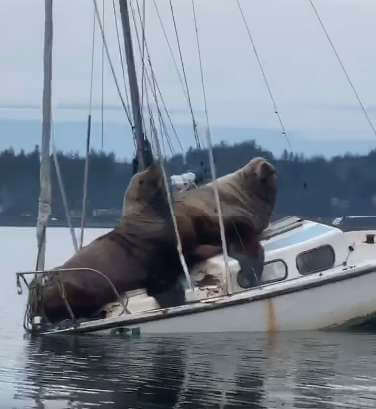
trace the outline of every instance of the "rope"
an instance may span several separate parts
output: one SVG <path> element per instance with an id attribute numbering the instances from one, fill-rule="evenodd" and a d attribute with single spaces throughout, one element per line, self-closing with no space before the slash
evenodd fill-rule
<path id="1" fill-rule="evenodd" d="M 155 77 L 155 74 L 153 69 L 152 68 L 150 60 L 149 61 L 151 69 L 151 73 L 153 77 L 153 81 L 155 82 L 155 89 L 158 93 L 158 95 L 162 103 L 165 114 L 167 117 L 171 128 L 182 153 L 183 154 L 184 153 L 184 149 L 176 129 L 174 125 L 170 114 L 167 107 L 166 103 L 162 94 L 158 83 Z M 155 99 L 157 98 L 157 94 L 155 94 Z"/>
<path id="2" fill-rule="evenodd" d="M 157 106 L 157 110 L 158 120 L 160 128 L 160 134 L 162 139 L 163 147 L 163 154 L 166 158 L 166 154 L 165 141 L 166 139 L 167 144 L 172 155 L 176 154 L 175 153 L 173 146 L 171 142 L 165 122 L 163 119 L 163 116 L 160 110 L 159 106 Z"/>
<path id="3" fill-rule="evenodd" d="M 91 65 L 90 82 L 89 103 L 89 115 L 91 115 L 92 111 L 93 90 L 93 86 L 94 68 L 95 45 L 95 38 L 96 24 L 95 11 L 94 9 L 93 20 L 92 43 L 91 54 Z"/>
<path id="4" fill-rule="evenodd" d="M 150 76 L 147 70 L 145 72 L 145 77 L 149 84 L 149 86 L 152 91 L 154 101 L 159 115 L 162 115 L 159 107 L 158 96 L 162 103 L 165 113 L 169 121 L 172 130 L 182 152 L 183 154 L 184 149 L 179 138 L 169 113 L 164 99 L 155 76 L 155 73 L 152 65 L 149 51 L 148 46 L 145 40 L 145 48 L 147 56 L 149 66 L 150 70 Z M 139 36 L 137 26 L 135 19 L 135 13 L 131 3 L 133 23 L 134 24 L 139 51 L 141 49 Z M 167 134 L 167 138 L 169 138 L 166 126 L 164 125 Z M 141 18 L 140 14 L 138 18 Z M 169 145 L 172 143 L 169 141 Z M 173 153 L 173 151 L 170 152 Z"/>
<path id="5" fill-rule="evenodd" d="M 158 18 L 163 34 L 165 39 L 172 59 L 174 64 L 175 70 L 177 74 L 178 78 L 188 105 L 189 105 L 189 102 L 185 86 L 176 59 L 171 45 L 162 19 L 160 15 L 159 9 L 157 5 L 156 0 L 153 0 L 154 5 Z"/>
<path id="6" fill-rule="evenodd" d="M 144 98 L 144 93 L 147 88 L 145 88 L 145 80 L 146 78 L 150 86 L 151 82 L 150 77 L 146 69 L 145 58 L 146 42 L 144 24 L 144 15 L 142 15 L 139 5 L 138 0 L 136 0 L 137 12 L 142 33 L 142 40 L 140 39 L 140 35 L 139 30 L 136 19 L 136 13 L 135 8 L 132 1 L 130 4 L 132 16 L 132 20 L 135 32 L 139 55 L 142 62 L 142 109 L 144 106 L 143 102 Z M 146 130 L 146 127 L 144 115 L 142 115 L 142 120 L 144 129 Z M 152 109 L 151 108 L 149 103 L 148 108 L 149 116 Z"/>
<path id="7" fill-rule="evenodd" d="M 115 0 L 113 0 L 112 3 L 113 7 L 113 11 L 115 24 L 117 40 L 119 53 L 123 79 L 125 92 L 126 102 L 127 100 L 127 105 L 129 108 L 130 104 L 128 90 L 126 84 L 126 79 L 125 75 L 124 62 L 122 50 L 121 46 L 120 35 L 118 25 L 118 21 L 116 9 L 115 4 Z"/>
<path id="8" fill-rule="evenodd" d="M 291 143 L 287 134 L 286 127 L 285 129 L 284 123 L 279 112 L 276 100 L 273 94 L 268 78 L 264 69 L 263 64 L 260 57 L 256 47 L 255 42 L 250 29 L 249 25 L 247 21 L 239 0 L 236 1 L 238 7 L 250 41 L 253 52 L 256 58 L 258 64 L 269 96 L 273 107 L 274 112 L 278 119 L 282 134 L 285 138 L 288 145 L 291 151 L 293 151 Z"/>
<path id="9" fill-rule="evenodd" d="M 189 107 L 191 114 L 193 126 L 194 136 L 196 141 L 196 145 L 199 150 L 201 148 L 200 143 L 200 142 L 197 130 L 197 126 L 194 115 L 192 105 L 187 79 L 182 53 L 179 37 L 175 18 L 172 2 L 172 0 L 169 0 L 172 18 L 176 37 L 178 48 L 181 66 L 182 66 L 183 76 L 185 84 L 189 106 Z"/>
<path id="10" fill-rule="evenodd" d="M 137 34 L 137 40 L 139 44 L 139 50 L 141 62 L 141 100 L 142 118 L 143 128 L 146 133 L 146 127 L 145 120 L 143 114 L 144 105 L 145 81 L 145 68 L 146 70 L 145 61 L 145 45 L 146 41 L 145 32 L 145 1 L 143 0 L 143 7 L 142 14 L 139 4 L 138 0 L 136 0 L 137 9 L 139 17 L 140 23 L 141 28 L 142 40 L 140 40 L 139 30 L 138 29 L 135 22 L 136 18 L 135 17 L 135 12 L 134 8 L 133 3 L 131 3 L 132 13 L 132 17 L 135 27 Z M 147 138 L 147 135 L 144 136 Z"/>
<path id="11" fill-rule="evenodd" d="M 145 0 L 143 0 L 142 15 L 141 23 L 142 33 L 142 59 L 141 57 L 142 62 L 142 66 L 141 85 L 141 107 L 143 107 L 144 97 L 145 76 L 145 44 L 146 40 L 145 35 L 146 11 L 145 4 Z M 139 13 L 140 13 L 140 9 L 138 0 L 136 2 Z"/>
<path id="12" fill-rule="evenodd" d="M 153 91 L 153 96 L 158 110 L 159 108 L 158 99 L 158 95 L 163 106 L 164 111 L 174 135 L 177 142 L 184 157 L 184 148 L 179 137 L 176 129 L 174 125 L 170 114 L 168 110 L 167 106 L 155 75 L 151 60 L 147 42 L 145 42 L 145 46 L 146 50 L 150 69 L 153 83 L 151 83 L 151 79 L 147 77 L 149 84 Z M 168 133 L 165 124 L 164 125 L 167 133 L 168 138 Z M 161 112 L 158 113 L 162 116 Z"/>
<path id="13" fill-rule="evenodd" d="M 76 253 L 78 251 L 78 247 L 77 238 L 74 230 L 72 225 L 67 198 L 62 175 L 60 168 L 56 150 L 55 139 L 55 125 L 54 120 L 56 109 L 56 105 L 54 99 L 55 98 L 51 98 L 51 111 L 50 115 L 51 123 L 51 133 L 50 138 L 52 150 L 52 155 L 56 172 L 59 187 L 62 198 L 67 224 L 70 230 L 73 246 Z M 37 270 L 44 270 L 44 265 L 42 269 L 38 264 L 37 266 Z M 43 274 L 42 277 L 43 280 Z"/>
<path id="14" fill-rule="evenodd" d="M 194 0 L 191 0 L 195 28 L 197 48 L 198 52 L 202 91 L 203 95 L 207 129 L 206 135 L 209 157 L 209 162 L 211 171 L 213 188 L 219 220 L 221 241 L 224 259 L 225 267 L 224 284 L 227 295 L 232 293 L 229 267 L 228 260 L 228 251 L 225 232 L 222 209 L 219 195 L 215 164 L 214 161 L 210 127 L 207 103 L 203 68 L 200 45 L 199 39 L 197 18 L 195 4 Z"/>
<path id="15" fill-rule="evenodd" d="M 164 121 L 163 122 L 163 117 L 159 107 L 157 104 L 157 111 L 158 121 L 160 129 L 160 134 L 162 139 L 163 149 L 163 153 L 166 157 L 165 146 L 164 142 L 166 138 L 171 154 L 174 155 L 175 151 L 170 138 L 168 134 L 167 128 Z M 150 129 L 152 136 L 152 142 L 154 137 L 158 137 L 158 132 L 155 123 L 153 111 L 152 111 L 149 98 L 148 88 L 146 86 L 146 98 L 148 110 L 150 122 Z M 155 86 L 155 80 L 153 86 L 154 84 L 153 92 L 156 93 Z M 154 150 L 157 151 L 157 149 L 154 145 Z"/>
<path id="16" fill-rule="evenodd" d="M 207 126 L 209 129 L 209 119 L 208 115 L 207 102 L 205 85 L 203 69 L 201 51 L 199 39 L 198 28 L 198 27 L 195 4 L 194 0 L 191 0 L 192 5 L 192 9 L 194 21 L 195 29 L 196 42 L 198 53 L 200 72 L 202 90 L 203 94 L 204 104 L 205 113 Z"/>
<path id="17" fill-rule="evenodd" d="M 346 78 L 348 83 L 351 88 L 358 103 L 363 113 L 365 118 L 369 125 L 375 137 L 376 137 L 376 129 L 374 125 L 369 116 L 365 106 L 362 101 L 359 94 L 356 89 L 350 77 L 340 56 L 336 49 L 336 48 L 319 14 L 318 10 L 314 4 L 312 0 L 308 0 L 317 19 L 329 43 L 334 54 L 337 59 L 340 66 Z"/>
<path id="18" fill-rule="evenodd" d="M 84 171 L 83 193 L 82 206 L 80 238 L 80 249 L 83 245 L 84 233 L 86 222 L 87 201 L 88 189 L 89 162 L 90 147 L 91 135 L 91 118 L 92 110 L 93 88 L 94 65 L 95 45 L 95 37 L 96 23 L 95 12 L 94 10 L 93 19 L 92 46 L 91 53 L 91 68 L 90 81 L 89 104 L 89 111 L 87 125 L 86 150 L 85 164 Z"/>
<path id="19" fill-rule="evenodd" d="M 56 276 L 54 276 L 58 278 L 56 280 L 58 291 L 59 289 L 59 293 L 64 302 L 66 308 L 69 314 L 71 319 L 73 322 L 74 323 L 76 322 L 76 318 L 69 302 L 67 298 L 64 284 L 62 280 L 61 275 L 60 273 L 56 273 Z"/>
<path id="20" fill-rule="evenodd" d="M 134 128 L 131 119 L 130 114 L 126 105 L 120 89 L 119 84 L 114 68 L 109 51 L 107 43 L 102 24 L 98 9 L 97 2 L 96 0 L 93 0 L 93 2 L 95 9 L 96 18 L 100 29 L 101 35 L 107 58 L 111 71 L 120 100 L 125 113 L 132 130 L 133 135 L 134 133 Z"/>
<path id="21" fill-rule="evenodd" d="M 103 151 L 104 143 L 104 41 L 102 41 L 101 60 L 101 148 Z M 105 11 L 104 0 L 102 0 L 102 15 L 103 33 L 104 31 L 105 18 L 104 11 Z"/>
<path id="22" fill-rule="evenodd" d="M 207 145 L 208 143 L 209 161 L 212 178 L 212 183 L 218 215 L 219 221 L 221 242 L 222 246 L 225 265 L 224 286 L 225 290 L 227 294 L 231 294 L 232 292 L 229 267 L 228 260 L 228 251 L 226 239 L 225 234 L 225 230 L 224 226 L 222 209 L 219 195 L 215 164 L 214 162 L 212 142 L 211 141 L 210 129 L 208 127 L 206 134 Z"/>
<path id="23" fill-rule="evenodd" d="M 182 251 L 182 246 L 177 224 L 177 222 L 173 207 L 171 192 L 170 191 L 166 171 L 163 163 L 162 154 L 158 138 L 156 134 L 152 132 L 152 134 L 154 137 L 154 142 L 156 149 L 160 162 L 162 173 L 163 180 L 166 191 L 168 204 L 172 219 L 175 233 L 177 241 L 177 249 L 182 267 L 190 290 L 193 289 L 186 261 Z M 151 84 L 151 81 L 146 70 L 145 71 L 145 76 L 148 80 L 150 85 L 153 90 L 153 95 L 155 99 L 157 110 L 159 115 L 160 127 L 165 126 L 160 110 L 156 93 L 156 89 L 159 89 L 155 78 L 153 69 L 151 64 L 150 55 L 148 50 L 146 40 L 145 42 L 145 48 L 148 56 L 148 60 L 153 80 L 153 84 Z M 139 48 L 140 50 L 140 43 L 135 17 L 134 9 L 131 4 L 134 27 L 135 26 L 136 35 Z"/>
<path id="24" fill-rule="evenodd" d="M 168 203 L 170 212 L 177 241 L 177 249 L 179 257 L 185 276 L 189 289 L 193 290 L 192 282 L 190 276 L 188 268 L 182 249 L 182 245 L 177 223 L 176 216 L 174 212 L 173 204 L 167 176 L 163 161 L 162 155 L 158 138 L 155 136 L 155 144 L 160 163 L 164 185 L 166 190 L 167 198 Z"/>
<path id="25" fill-rule="evenodd" d="M 67 223 L 70 230 L 71 235 L 74 248 L 77 253 L 78 250 L 78 245 L 77 240 L 74 229 L 72 224 L 70 215 L 69 210 L 67 198 L 60 167 L 58 160 L 55 143 L 54 141 L 54 137 L 52 134 L 52 148 L 54 163 L 56 171 L 60 192 L 62 197 L 65 214 Z"/>

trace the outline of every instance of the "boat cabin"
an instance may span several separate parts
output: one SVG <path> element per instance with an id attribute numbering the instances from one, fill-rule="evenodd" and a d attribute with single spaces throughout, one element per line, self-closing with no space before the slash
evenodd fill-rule
<path id="1" fill-rule="evenodd" d="M 247 272 L 242 271 L 237 259 L 229 258 L 228 265 L 229 269 L 228 276 L 230 294 L 239 294 L 252 291 L 258 288 L 272 288 L 283 283 L 287 286 L 291 283 L 308 276 L 321 276 L 334 271 L 339 267 L 345 269 L 355 265 L 367 258 L 372 258 L 372 254 L 376 249 L 374 240 L 375 231 L 365 231 L 345 232 L 337 227 L 295 217 L 289 217 L 273 222 L 262 234 L 262 244 L 265 250 L 265 263 L 260 280 L 256 282 L 248 279 L 252 272 L 252 265 Z M 195 291 L 186 291 L 186 302 L 190 303 L 212 299 L 226 296 L 225 288 L 226 268 L 223 255 L 219 255 L 198 264 L 191 272 L 191 276 Z M 132 313 L 157 309 L 158 305 L 154 299 L 148 296 L 144 290 L 127 292 L 128 309 Z M 121 306 L 118 302 L 106 307 L 111 311 L 111 315 L 119 313 Z"/>

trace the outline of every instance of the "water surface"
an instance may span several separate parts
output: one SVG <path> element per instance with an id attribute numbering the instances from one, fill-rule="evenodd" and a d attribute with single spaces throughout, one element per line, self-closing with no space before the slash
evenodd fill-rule
<path id="1" fill-rule="evenodd" d="M 0 228 L 2 283 L 0 302 L 1 333 L 0 342 L 0 408 L 193 408 L 243 408 L 260 409 L 283 408 L 376 408 L 376 337 L 374 333 L 342 333 L 300 332 L 269 336 L 262 334 L 228 334 L 157 336 L 142 336 L 138 338 L 127 338 L 88 336 L 63 336 L 31 338 L 23 335 L 22 318 L 25 295 L 16 296 L 14 271 L 32 268 L 35 262 L 35 241 L 33 229 L 13 228 Z M 64 261 L 73 250 L 67 230 L 56 228 L 49 231 L 47 265 L 51 267 Z M 104 231 L 94 229 L 88 232 L 88 241 Z"/>

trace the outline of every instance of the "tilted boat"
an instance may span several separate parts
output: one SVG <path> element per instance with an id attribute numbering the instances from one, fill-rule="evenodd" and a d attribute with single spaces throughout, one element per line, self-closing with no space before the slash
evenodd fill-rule
<path id="1" fill-rule="evenodd" d="M 127 294 L 125 298 L 108 306 L 105 318 L 91 320 L 67 320 L 54 326 L 45 326 L 38 316 L 33 318 L 32 331 L 42 334 L 76 334 L 81 333 L 132 335 L 146 333 L 171 333 L 255 331 L 268 332 L 348 328 L 357 326 L 374 319 L 376 312 L 376 298 L 374 292 L 376 284 L 376 247 L 375 240 L 376 230 L 344 231 L 336 227 L 294 217 L 290 217 L 274 222 L 264 233 L 265 263 L 261 281 L 257 286 L 247 288 L 248 283 L 236 260 L 230 260 L 230 281 L 231 294 L 224 294 L 222 281 L 217 285 L 201 286 L 195 285 L 193 293 L 188 292 L 185 305 L 160 309 L 154 299 L 141 290 Z M 193 282 L 199 283 L 198 277 L 206 276 L 223 277 L 225 268 L 222 256 L 217 256 L 199 265 L 192 273 Z M 20 278 L 33 273 L 18 273 Z"/>
<path id="2" fill-rule="evenodd" d="M 376 312 L 376 298 L 374 291 L 376 284 L 376 253 L 375 240 L 376 230 L 353 230 L 294 217 L 290 217 L 273 222 L 263 233 L 262 243 L 265 250 L 265 261 L 260 281 L 250 279 L 252 271 L 243 271 L 237 260 L 230 258 L 226 263 L 227 255 L 219 255 L 197 265 L 190 273 L 192 287 L 186 290 L 185 301 L 182 305 L 162 309 L 153 297 L 148 296 L 143 289 L 120 294 L 105 272 L 86 268 L 103 279 L 105 284 L 112 287 L 116 301 L 104 306 L 100 318 L 76 319 L 62 285 L 61 295 L 70 318 L 55 324 L 48 323 L 42 316 L 25 313 L 24 327 L 35 334 L 45 335 L 60 334 L 101 334 L 136 335 L 144 333 L 166 334 L 170 333 L 256 331 L 275 333 L 279 331 L 299 330 L 331 329 L 357 326 L 373 320 Z M 37 271 L 17 273 L 18 287 L 23 281 L 30 287 L 29 275 L 40 277 L 41 282 L 50 275 L 64 275 L 65 269 L 44 270 L 45 232 L 50 211 L 50 189 L 48 177 L 49 147 L 51 112 L 52 6 L 52 0 L 46 0 L 46 27 L 45 50 L 45 88 L 41 176 L 41 191 L 38 224 L 38 248 L 39 252 Z M 120 5 L 123 22 L 138 159 L 145 169 L 147 161 L 146 142 L 142 127 L 141 115 L 128 18 L 127 1 L 121 0 Z M 107 47 L 97 8 L 96 13 L 107 53 Z M 211 149 L 209 149 L 213 177 L 216 181 Z M 218 217 L 221 224 L 220 208 L 218 204 Z M 91 118 L 89 114 L 89 129 Z M 196 125 L 193 119 L 195 133 Z M 87 172 L 85 178 L 87 186 Z"/>

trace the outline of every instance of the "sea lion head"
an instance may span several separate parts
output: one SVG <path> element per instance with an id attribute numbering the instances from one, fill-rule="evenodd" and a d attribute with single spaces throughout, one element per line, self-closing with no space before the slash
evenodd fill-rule
<path id="1" fill-rule="evenodd" d="M 241 169 L 241 172 L 244 177 L 245 184 L 246 184 L 245 188 L 253 195 L 255 195 L 274 208 L 277 192 L 277 178 L 276 171 L 273 165 L 265 159 L 261 157 L 256 157 Z"/>
<path id="2" fill-rule="evenodd" d="M 167 206 L 166 194 L 161 167 L 159 163 L 155 162 L 145 169 L 145 170 L 134 175 L 130 181 L 124 197 L 123 212 L 123 216 L 139 213 L 146 207 L 154 209 L 159 209 Z"/>

